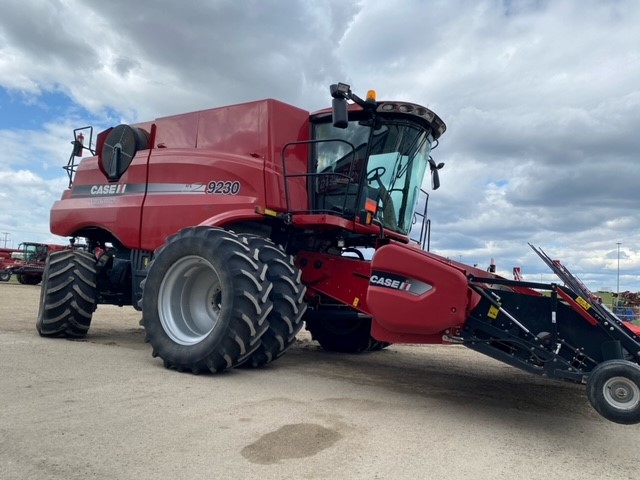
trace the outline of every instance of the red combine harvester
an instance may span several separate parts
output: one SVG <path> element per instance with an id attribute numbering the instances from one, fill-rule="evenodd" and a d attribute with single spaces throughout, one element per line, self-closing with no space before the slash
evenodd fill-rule
<path id="1" fill-rule="evenodd" d="M 15 274 L 19 283 L 29 285 L 36 285 L 42 281 L 46 261 L 48 254 L 52 252 L 70 248 L 69 246 L 28 242 L 20 243 L 19 249 L 0 249 L 0 277 L 0 281 L 9 281 L 11 276 Z"/>
<path id="2" fill-rule="evenodd" d="M 640 329 L 619 319 L 591 299 L 566 269 L 536 250 L 565 283 L 561 285 L 514 281 L 429 253 L 410 241 L 410 230 L 420 216 L 426 225 L 426 209 L 416 209 L 424 176 L 430 171 L 433 189 L 439 188 L 439 168 L 430 155 L 447 127 L 430 109 L 412 103 L 376 100 L 373 90 L 362 100 L 345 84 L 332 85 L 333 108 L 311 113 L 271 99 L 157 119 L 153 122 L 116 126 L 97 135 L 94 149 L 92 127 L 74 130 L 74 148 L 67 167 L 70 185 L 51 210 L 51 231 L 57 235 L 86 238 L 88 251 L 69 250 L 51 253 L 45 270 L 37 328 L 42 337 L 85 337 L 97 304 L 131 305 L 141 310 L 148 343 L 167 368 L 193 372 L 218 371 L 240 365 L 257 367 L 275 360 L 291 346 L 303 323 L 324 349 L 345 352 L 380 350 L 391 343 L 460 344 L 532 373 L 586 385 L 589 401 L 602 416 L 619 423 L 640 423 Z M 75 163 L 86 149 L 93 155 Z M 374 251 L 369 261 L 361 251 Z"/>

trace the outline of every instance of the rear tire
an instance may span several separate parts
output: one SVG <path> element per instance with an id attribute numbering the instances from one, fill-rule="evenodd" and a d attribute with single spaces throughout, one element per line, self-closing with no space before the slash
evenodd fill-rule
<path id="1" fill-rule="evenodd" d="M 81 338 L 85 337 L 89 329 L 93 313 L 96 307 L 96 265 L 95 258 L 92 254 L 81 251 L 65 250 L 51 253 L 46 262 L 43 276 L 38 317 L 36 324 L 37 332 L 43 337 L 60 337 Z"/>
<path id="2" fill-rule="evenodd" d="M 640 366 L 632 362 L 624 360 L 610 360 L 601 363 L 594 368 L 587 381 L 587 395 L 591 404 L 597 412 L 610 421 L 622 424 L 633 424 L 640 423 Z"/>
<path id="3" fill-rule="evenodd" d="M 258 257 L 263 264 L 267 265 L 267 277 L 273 284 L 273 288 L 270 294 L 270 299 L 273 303 L 273 308 L 268 317 L 269 328 L 262 337 L 260 346 L 251 356 L 243 366 L 256 367 L 262 366 L 273 361 L 285 353 L 288 348 L 295 342 L 296 336 L 303 325 L 302 318 L 307 308 L 303 298 L 307 288 L 301 284 L 301 271 L 295 266 L 292 255 L 287 255 L 283 249 L 269 240 L 261 237 L 250 235 L 243 235 L 252 251 L 257 251 Z"/>
<path id="4" fill-rule="evenodd" d="M 204 227 L 191 227 L 183 230 L 169 238 L 163 247 L 157 250 L 149 268 L 147 277 L 142 283 L 143 293 L 141 302 L 146 339 L 153 348 L 152 356 L 162 358 L 165 367 L 196 373 L 207 371 L 216 372 L 239 365 L 260 347 L 260 340 L 270 325 L 266 319 L 272 308 L 269 296 L 273 284 L 267 279 L 267 266 L 261 263 L 246 243 L 235 234 L 218 228 Z"/>
<path id="5" fill-rule="evenodd" d="M 11 272 L 10 271 L 2 270 L 4 271 L 0 271 L 0 281 L 4 282 L 8 282 L 10 280 L 11 276 Z"/>
<path id="6" fill-rule="evenodd" d="M 331 310 L 319 311 L 309 312 L 305 318 L 306 328 L 311 334 L 313 340 L 317 341 L 324 350 L 328 351 L 346 353 L 360 353 L 368 351 L 379 351 L 391 344 L 379 341 L 371 336 L 371 319 L 366 317 L 352 316 L 347 317 L 339 315 L 333 315 Z"/>

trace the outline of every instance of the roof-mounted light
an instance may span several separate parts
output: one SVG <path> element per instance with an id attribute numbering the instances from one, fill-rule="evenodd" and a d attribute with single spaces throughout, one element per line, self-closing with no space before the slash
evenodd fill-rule
<path id="1" fill-rule="evenodd" d="M 343 83 L 334 84 L 330 85 L 330 93 L 333 98 L 339 98 L 350 99 L 352 94 L 350 89 L 350 85 Z"/>
<path id="2" fill-rule="evenodd" d="M 413 115 L 421 118 L 428 122 L 431 126 L 434 137 L 436 139 L 445 132 L 446 127 L 443 121 L 433 112 L 427 108 L 414 104 L 409 103 L 383 102 L 379 102 L 377 108 L 378 112 L 390 113 L 394 112 Z"/>

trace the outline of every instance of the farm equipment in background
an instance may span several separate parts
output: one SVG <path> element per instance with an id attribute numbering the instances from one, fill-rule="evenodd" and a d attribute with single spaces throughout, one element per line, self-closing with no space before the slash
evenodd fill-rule
<path id="1" fill-rule="evenodd" d="M 36 330 L 44 337 L 85 337 L 97 304 L 131 305 L 142 311 L 142 323 L 154 357 L 160 357 L 167 368 L 193 372 L 216 372 L 240 365 L 259 368 L 287 352 L 303 324 L 326 351 L 359 352 L 380 350 L 392 343 L 459 344 L 535 374 L 587 385 L 588 400 L 604 417 L 619 423 L 640 423 L 640 329 L 616 318 L 593 303 L 573 276 L 536 250 L 560 275 L 565 285 L 516 281 L 427 252 L 409 238 L 415 222 L 427 225 L 426 204 L 417 208 L 424 177 L 430 173 L 433 189 L 439 188 L 439 165 L 430 155 L 447 127 L 432 110 L 409 102 L 377 101 L 372 90 L 362 100 L 345 84 L 331 85 L 332 108 L 313 113 L 270 99 L 157 119 L 151 122 L 113 127 L 97 135 L 94 149 L 92 127 L 74 130 L 73 150 L 66 168 L 70 185 L 51 209 L 51 231 L 58 235 L 87 239 L 87 251 L 68 250 L 51 253 L 45 269 Z M 76 162 L 86 149 L 92 155 Z M 370 260 L 363 251 L 374 251 Z M 430 235 L 422 229 L 421 240 Z"/>
<path id="2" fill-rule="evenodd" d="M 614 294 L 616 305 L 611 307 L 618 317 L 628 321 L 640 320 L 640 292 L 634 292 L 627 291 Z"/>
<path id="3" fill-rule="evenodd" d="M 15 264 L 15 259 L 13 255 L 20 254 L 20 250 L 11 248 L 0 248 L 0 281 L 5 282 L 10 280 L 11 276 L 11 272 L 10 268 Z"/>
<path id="4" fill-rule="evenodd" d="M 627 306 L 619 306 L 613 308 L 613 313 L 619 318 L 629 322 L 636 320 L 640 316 L 636 312 L 633 307 Z"/>
<path id="5" fill-rule="evenodd" d="M 0 281 L 9 281 L 12 275 L 15 275 L 19 283 L 29 285 L 36 285 L 41 282 L 47 257 L 49 253 L 70 248 L 70 246 L 29 242 L 24 242 L 19 245 L 19 249 L 2 249 L 12 251 L 0 253 Z"/>

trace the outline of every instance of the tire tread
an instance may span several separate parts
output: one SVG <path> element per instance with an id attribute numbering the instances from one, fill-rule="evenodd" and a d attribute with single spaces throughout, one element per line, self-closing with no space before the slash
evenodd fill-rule
<path id="1" fill-rule="evenodd" d="M 76 250 L 62 250 L 50 254 L 45 265 L 38 318 L 36 325 L 39 334 L 43 337 L 60 337 L 83 338 L 88 332 L 91 323 L 92 315 L 96 308 L 96 280 L 97 270 L 94 257 L 90 253 Z"/>

